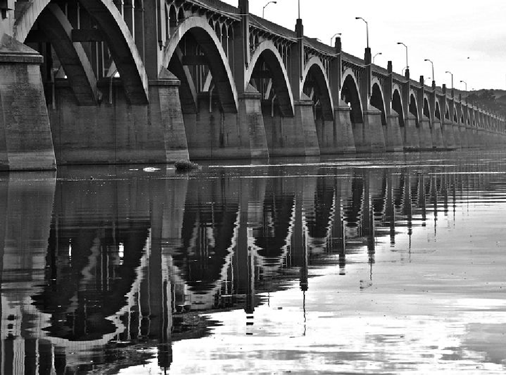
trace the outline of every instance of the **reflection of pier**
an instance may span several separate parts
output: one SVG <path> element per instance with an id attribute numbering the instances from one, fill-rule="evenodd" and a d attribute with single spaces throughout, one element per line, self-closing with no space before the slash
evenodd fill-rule
<path id="1" fill-rule="evenodd" d="M 336 265 L 344 275 L 350 262 L 369 262 L 372 274 L 379 243 L 391 244 L 400 236 L 410 238 L 418 226 L 432 224 L 436 231 L 439 219 L 454 217 L 458 206 L 467 206 L 474 196 L 487 189 L 504 190 L 505 182 L 489 173 L 475 173 L 468 167 L 448 167 L 454 174 L 447 174 L 439 167 L 426 166 L 417 168 L 351 169 L 322 170 L 313 176 L 295 177 L 278 174 L 275 167 L 265 169 L 272 178 L 229 178 L 222 176 L 202 180 L 190 178 L 125 178 L 116 171 L 89 179 L 78 175 L 64 176 L 56 182 L 53 175 L 38 180 L 40 190 L 34 191 L 32 181 L 13 177 L 0 183 L 3 218 L 1 269 L 2 290 L 1 311 L 1 335 L 2 373 L 12 373 L 37 366 L 52 369 L 58 374 L 94 360 L 96 364 L 105 363 L 106 351 L 120 345 L 147 342 L 159 347 L 159 366 L 168 368 L 171 361 L 171 342 L 174 332 L 184 331 L 181 312 L 219 308 L 241 308 L 246 312 L 247 333 L 253 333 L 254 309 L 263 302 L 258 292 L 279 290 L 285 286 L 282 277 L 299 280 L 302 293 L 311 288 L 310 268 Z"/>

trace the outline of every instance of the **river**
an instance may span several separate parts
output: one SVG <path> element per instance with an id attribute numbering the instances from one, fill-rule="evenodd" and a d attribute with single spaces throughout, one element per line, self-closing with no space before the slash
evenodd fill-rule
<path id="1" fill-rule="evenodd" d="M 58 172 L 13 173 L 0 175 L 1 301 L 1 374 L 385 374 L 502 374 L 506 372 L 506 152 L 497 149 L 447 152 L 340 156 L 329 158 L 272 160 L 268 163 L 209 162 L 189 173 L 177 173 L 172 166 L 60 167 Z"/>

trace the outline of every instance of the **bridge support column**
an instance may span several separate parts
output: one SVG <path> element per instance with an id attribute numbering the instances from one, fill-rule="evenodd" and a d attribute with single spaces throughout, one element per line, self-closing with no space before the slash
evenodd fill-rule
<path id="1" fill-rule="evenodd" d="M 42 63 L 42 57 L 35 51 L 15 40 L 4 33 L 0 43 L 0 170 L 52 170 L 56 169 L 56 163 L 48 115 L 39 65 Z"/>
<path id="2" fill-rule="evenodd" d="M 269 157 L 269 152 L 263 115 L 261 105 L 261 94 L 252 87 L 248 87 L 248 90 L 239 97 L 239 124 L 241 129 L 241 133 L 248 139 L 250 143 L 249 147 L 251 159 L 265 159 Z"/>
<path id="3" fill-rule="evenodd" d="M 295 103 L 295 117 L 283 117 L 276 113 L 272 113 L 270 104 L 263 107 L 264 120 L 270 156 L 318 156 L 320 153 L 313 112 L 313 105 L 312 101 L 305 101 L 303 100 Z"/>
<path id="4" fill-rule="evenodd" d="M 386 151 L 393 152 L 403 151 L 403 142 L 400 124 L 399 121 L 399 116 L 396 112 L 387 116 L 387 124 L 385 128 L 385 137 Z"/>
<path id="5" fill-rule="evenodd" d="M 323 154 L 334 154 L 338 152 L 336 144 L 336 136 L 335 125 L 334 121 L 328 120 L 322 117 L 315 120 L 317 132 L 318 139 L 318 143 L 320 147 L 320 152 L 323 156 Z"/>
<path id="6" fill-rule="evenodd" d="M 420 150 L 431 150 L 433 149 L 431 129 L 430 126 L 430 121 L 428 117 L 424 116 L 423 116 L 421 121 L 420 121 L 418 130 L 419 132 L 419 146 Z"/>
<path id="7" fill-rule="evenodd" d="M 404 132 L 404 151 L 416 151 L 420 148 L 420 144 L 416 117 L 410 113 L 407 117 L 405 121 Z"/>
<path id="8" fill-rule="evenodd" d="M 358 152 L 382 152 L 386 150 L 385 144 L 385 140 L 381 118 L 381 111 L 374 109 L 364 111 L 364 123 L 360 123 L 354 124 L 354 129 L 355 145 Z"/>
<path id="9" fill-rule="evenodd" d="M 449 150 L 453 150 L 457 148 L 456 144 L 455 133 L 455 125 L 451 122 L 443 121 L 442 133 L 444 144 L 445 149 Z"/>
<path id="10" fill-rule="evenodd" d="M 337 150 L 337 152 L 342 153 L 355 153 L 356 151 L 355 143 L 354 139 L 353 128 L 350 117 L 350 109 L 347 105 L 343 105 L 336 108 L 334 112 L 335 116 L 335 127 L 334 134 Z"/>
<path id="11" fill-rule="evenodd" d="M 439 121 L 434 121 L 433 125 L 432 134 L 432 144 L 433 148 L 440 150 L 444 149 L 446 148 L 443 139 L 443 135 L 441 127 L 441 122 Z"/>
<path id="12" fill-rule="evenodd" d="M 304 156 L 320 156 L 320 151 L 313 110 L 313 101 L 308 99 L 303 99 L 295 103 L 295 118 L 296 128 L 300 129 L 302 130 L 301 135 L 303 137 L 304 145 Z"/>
<path id="13" fill-rule="evenodd" d="M 158 124 L 159 129 L 162 133 L 165 147 L 161 147 L 165 152 L 165 158 L 162 157 L 161 162 L 173 162 L 182 159 L 189 159 L 189 155 L 186 135 L 179 95 L 179 87 L 180 83 L 177 78 L 165 70 L 159 80 L 151 81 L 149 89 L 150 101 L 150 111 L 153 117 L 153 122 L 155 126 Z M 145 135 L 149 136 L 149 132 Z"/>
<path id="14" fill-rule="evenodd" d="M 466 128 L 465 125 L 461 124 L 456 127 L 455 132 L 456 138 L 458 139 L 458 143 L 460 147 L 461 148 L 467 148 L 466 132 Z"/>

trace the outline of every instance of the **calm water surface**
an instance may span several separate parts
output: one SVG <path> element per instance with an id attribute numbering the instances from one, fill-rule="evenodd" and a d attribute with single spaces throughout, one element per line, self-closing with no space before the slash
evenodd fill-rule
<path id="1" fill-rule="evenodd" d="M 0 175 L 0 227 L 1 327 L 0 374 L 401 374 L 505 374 L 506 368 L 506 151 L 371 155 L 327 159 L 271 161 L 271 165 L 209 164 L 190 174 L 178 174 L 166 166 L 88 167 L 61 168 L 57 173 L 15 173 Z"/>

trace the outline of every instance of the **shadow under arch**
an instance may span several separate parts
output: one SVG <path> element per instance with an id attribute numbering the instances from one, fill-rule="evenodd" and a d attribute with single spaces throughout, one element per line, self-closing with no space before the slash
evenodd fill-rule
<path id="1" fill-rule="evenodd" d="M 405 119 L 403 107 L 402 99 L 399 88 L 395 88 L 393 91 L 392 98 L 392 109 L 398 114 L 399 124 L 400 128 L 405 126 Z"/>
<path id="2" fill-rule="evenodd" d="M 184 36 L 188 34 L 192 36 L 204 53 L 209 64 L 209 68 L 217 91 L 221 106 L 224 112 L 231 113 L 238 113 L 238 96 L 233 77 L 225 52 L 214 30 L 204 18 L 200 17 L 192 16 L 181 22 L 173 34 L 163 52 L 162 67 L 169 68 L 172 59 L 178 57 L 176 52 Z M 186 80 L 188 76 L 177 76 L 181 80 Z"/>
<path id="3" fill-rule="evenodd" d="M 440 120 L 441 120 L 441 114 L 439 102 L 436 101 L 435 110 L 435 119 Z"/>
<path id="4" fill-rule="evenodd" d="M 316 57 L 312 57 L 306 64 L 302 79 L 303 85 L 303 91 L 310 88 L 315 90 L 313 100 L 314 102 L 319 101 L 321 108 L 323 119 L 331 121 L 334 117 L 334 113 L 332 96 L 330 91 L 330 87 L 327 75 L 325 73 L 325 69 L 320 59 Z"/>
<path id="5" fill-rule="evenodd" d="M 370 100 L 370 104 L 377 109 L 381 111 L 381 117 L 382 125 L 386 126 L 387 125 L 386 114 L 386 110 L 383 91 L 377 79 L 373 79 L 372 92 Z"/>
<path id="6" fill-rule="evenodd" d="M 419 126 L 419 111 L 418 107 L 414 93 L 410 93 L 409 102 L 409 113 L 414 116 L 415 120 L 416 127 L 418 128 Z"/>
<path id="7" fill-rule="evenodd" d="M 363 123 L 363 114 L 361 101 L 356 78 L 352 72 L 348 70 L 343 76 L 343 85 L 341 91 L 341 99 L 349 105 L 351 109 L 350 114 L 350 119 L 353 124 L 359 123 Z"/>
<path id="8" fill-rule="evenodd" d="M 258 64 L 264 62 L 267 68 L 270 72 L 272 76 L 272 86 L 277 99 L 279 103 L 279 107 L 282 115 L 286 117 L 294 117 L 295 113 L 293 96 L 286 69 L 283 63 L 283 60 L 279 52 L 273 42 L 269 41 L 262 41 L 257 47 L 251 58 L 250 63 L 245 75 L 244 89 L 246 89 L 253 77 L 254 70 L 258 67 Z"/>
<path id="9" fill-rule="evenodd" d="M 432 128 L 432 121 L 431 110 L 428 98 L 425 96 L 424 95 L 423 102 L 423 116 L 424 116 L 429 120 L 429 124 Z"/>

